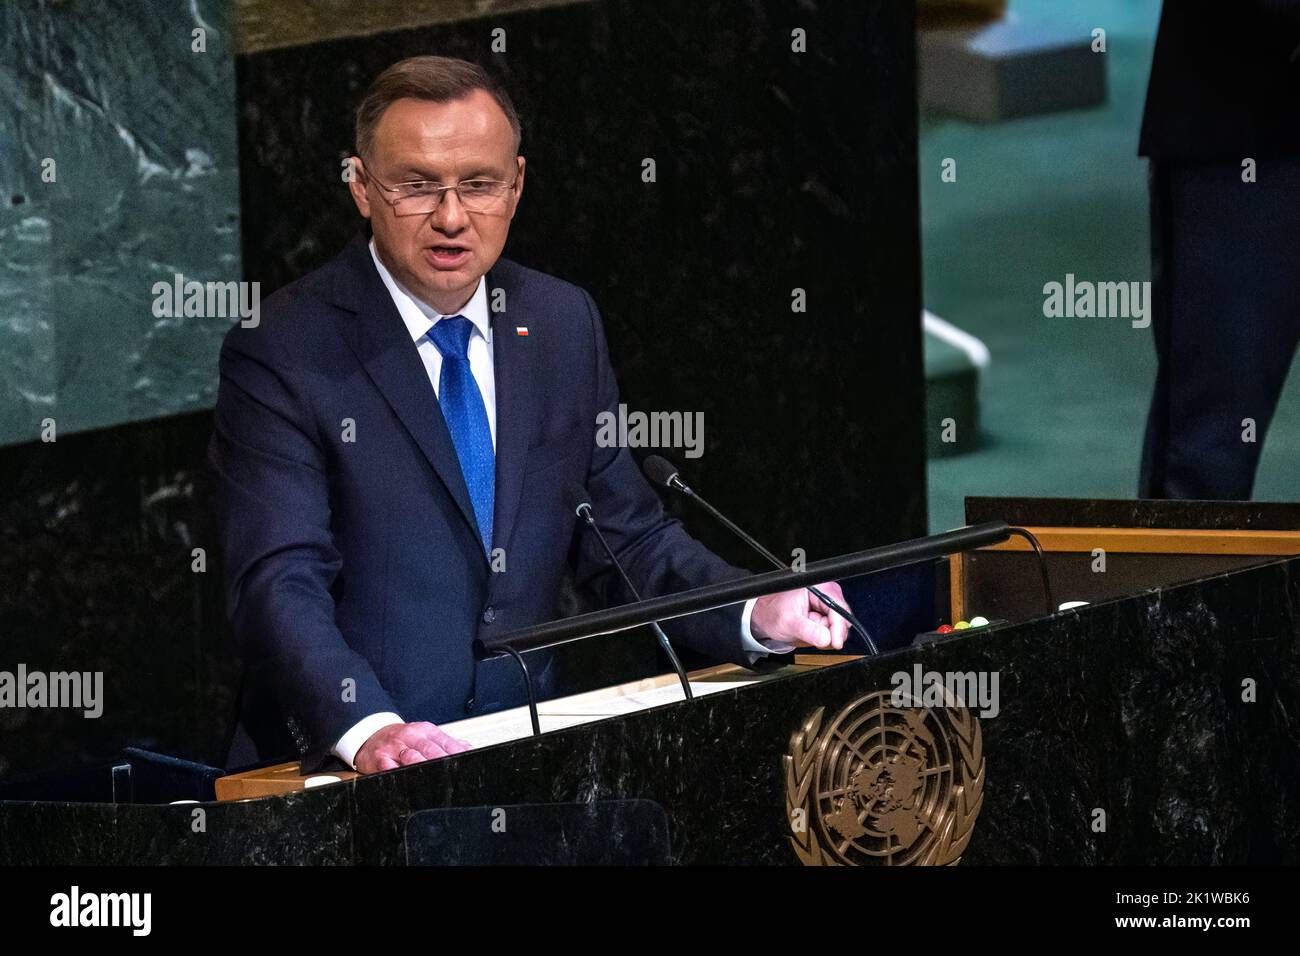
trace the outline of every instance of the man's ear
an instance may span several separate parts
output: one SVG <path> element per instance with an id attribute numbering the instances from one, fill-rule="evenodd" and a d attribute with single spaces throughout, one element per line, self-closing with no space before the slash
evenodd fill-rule
<path id="1" fill-rule="evenodd" d="M 524 183 L 524 176 L 526 161 L 523 156 L 517 157 L 518 173 L 515 196 L 512 204 L 511 215 L 512 220 L 517 209 L 519 201 L 521 200 Z"/>
<path id="2" fill-rule="evenodd" d="M 371 216 L 370 200 L 366 188 L 364 175 L 361 170 L 361 161 L 359 157 L 353 155 L 349 160 L 351 167 L 349 171 L 348 188 L 360 214 L 368 220 Z"/>

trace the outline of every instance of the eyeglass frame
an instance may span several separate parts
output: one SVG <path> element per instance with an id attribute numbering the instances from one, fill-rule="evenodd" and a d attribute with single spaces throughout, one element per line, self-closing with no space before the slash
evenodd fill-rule
<path id="1" fill-rule="evenodd" d="M 469 209 L 459 191 L 461 185 L 472 182 L 489 183 L 506 186 L 508 190 L 514 190 L 522 174 L 517 168 L 515 179 L 508 183 L 501 180 L 479 179 L 462 180 L 450 185 L 444 185 L 431 180 L 411 180 L 389 185 L 385 183 L 368 170 L 362 160 L 359 164 L 361 174 L 368 180 L 372 181 L 386 192 L 395 192 L 400 187 L 419 183 L 432 185 L 437 188 L 437 199 L 433 208 L 424 213 L 399 213 L 396 205 L 404 199 L 415 197 L 400 197 L 392 200 L 385 196 L 381 198 L 392 207 L 395 216 L 432 215 L 440 209 L 446 192 L 450 190 L 456 191 L 458 199 L 465 208 L 467 213 L 483 215 L 488 213 Z M 508 193 L 501 195 L 501 199 L 507 198 Z"/>

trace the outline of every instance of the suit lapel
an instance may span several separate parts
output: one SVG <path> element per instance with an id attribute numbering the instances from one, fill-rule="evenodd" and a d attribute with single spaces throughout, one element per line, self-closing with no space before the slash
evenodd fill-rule
<path id="1" fill-rule="evenodd" d="M 536 365 L 536 349 L 530 337 L 517 334 L 517 328 L 530 326 L 529 316 L 516 304 L 516 290 L 508 287 L 503 280 L 506 274 L 498 265 L 488 272 L 488 294 L 491 307 L 495 287 L 505 292 L 506 309 L 491 314 L 496 402 L 496 484 L 495 490 L 493 548 L 507 548 L 518 511 L 528 451 L 538 432 L 540 407 L 537 396 Z"/>
<path id="2" fill-rule="evenodd" d="M 476 537 L 480 534 L 455 448 L 418 351 L 370 257 L 368 238 L 364 233 L 351 243 L 344 254 L 344 270 L 335 286 L 335 301 L 358 314 L 349 345 L 366 371 L 433 468 Z"/>

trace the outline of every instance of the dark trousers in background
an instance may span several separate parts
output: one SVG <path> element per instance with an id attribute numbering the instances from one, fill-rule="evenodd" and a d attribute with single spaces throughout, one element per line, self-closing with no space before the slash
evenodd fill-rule
<path id="1" fill-rule="evenodd" d="M 1145 434 L 1138 496 L 1160 498 L 1247 499 L 1251 496 L 1261 448 L 1300 338 L 1300 159 L 1258 160 L 1256 182 L 1243 183 L 1241 161 L 1190 164 L 1152 161 L 1150 176 L 1152 263 L 1152 322 L 1159 366 Z M 1244 419 L 1255 421 L 1255 442 L 1243 441 Z"/>

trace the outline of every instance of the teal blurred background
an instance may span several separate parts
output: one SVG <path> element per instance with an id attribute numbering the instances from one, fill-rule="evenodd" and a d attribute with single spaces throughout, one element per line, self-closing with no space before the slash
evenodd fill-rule
<path id="1" fill-rule="evenodd" d="M 927 309 L 983 340 L 992 354 L 980 385 L 981 436 L 976 451 L 928 461 L 930 527 L 933 532 L 964 524 L 962 501 L 967 494 L 1104 498 L 1136 498 L 1142 433 L 1156 370 L 1151 329 L 1135 329 L 1124 319 L 1045 319 L 1042 286 L 1069 273 L 1099 282 L 1150 279 L 1146 162 L 1137 156 L 1138 135 L 1160 6 L 1159 0 L 1011 0 L 1012 13 L 1072 26 L 1085 36 L 1098 26 L 1107 30 L 1109 95 L 1105 106 L 987 125 L 922 115 L 920 141 L 924 295 Z M 1264 446 L 1254 497 L 1263 500 L 1294 500 L 1300 467 L 1300 378 L 1293 368 Z M 957 160 L 957 183 L 941 182 L 941 162 L 948 156 Z"/>

